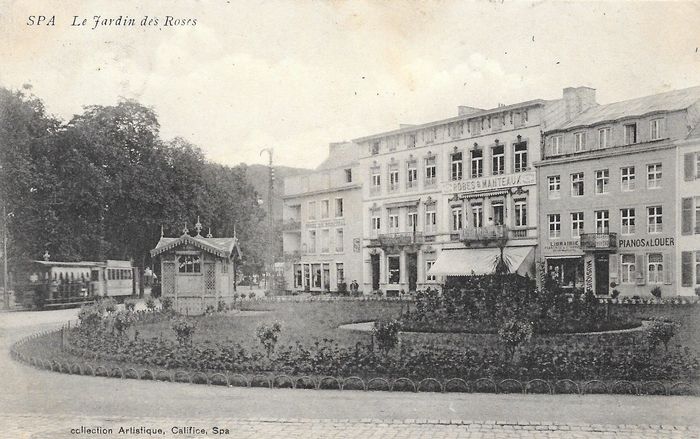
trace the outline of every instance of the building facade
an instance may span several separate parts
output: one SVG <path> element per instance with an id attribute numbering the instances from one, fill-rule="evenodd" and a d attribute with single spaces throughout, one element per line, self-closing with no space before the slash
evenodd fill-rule
<path id="1" fill-rule="evenodd" d="M 695 128 L 685 140 L 678 143 L 677 166 L 682 171 L 677 180 L 678 199 L 677 204 L 677 221 L 680 225 L 680 237 L 677 244 L 676 260 L 680 261 L 679 280 L 679 295 L 700 295 L 700 123 Z"/>
<path id="2" fill-rule="evenodd" d="M 354 281 L 363 285 L 360 253 L 362 232 L 361 197 L 362 178 L 358 170 L 357 149 L 354 144 L 346 142 L 330 144 L 328 158 L 315 170 L 309 173 L 286 178 L 284 184 L 283 230 L 284 268 L 286 289 L 295 291 L 334 292 L 350 289 L 350 284 Z"/>
<path id="3" fill-rule="evenodd" d="M 540 157 L 541 132 L 551 126 L 561 124 L 595 103 L 595 91 L 585 87 L 565 89 L 563 99 L 549 101 L 537 100 L 485 110 L 460 106 L 457 117 L 354 139 L 360 151 L 360 174 L 366 179 L 362 192 L 362 213 L 365 217 L 362 250 L 364 290 L 393 295 L 441 285 L 447 277 L 491 272 L 501 246 L 513 270 L 534 275 L 534 249 L 537 244 L 537 180 L 533 161 Z"/>
<path id="4" fill-rule="evenodd" d="M 558 280 L 565 288 L 582 287 L 604 297 L 615 292 L 625 296 L 650 296 L 652 289 L 658 288 L 664 296 L 682 294 L 678 258 L 695 257 L 695 241 L 680 244 L 679 207 L 683 203 L 690 211 L 695 209 L 689 203 L 700 191 L 694 180 L 681 177 L 680 161 L 689 160 L 679 153 L 679 146 L 693 133 L 699 117 L 700 88 L 692 88 L 606 105 L 594 106 L 560 126 L 546 131 L 543 159 L 536 164 L 539 196 L 539 257 L 544 261 L 548 276 Z"/>

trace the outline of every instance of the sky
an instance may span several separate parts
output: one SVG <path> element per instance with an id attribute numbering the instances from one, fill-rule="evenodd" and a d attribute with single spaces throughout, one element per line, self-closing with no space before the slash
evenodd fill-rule
<path id="1" fill-rule="evenodd" d="M 86 105 L 112 105 L 125 98 L 134 99 L 158 112 L 162 138 L 184 137 L 200 147 L 211 161 L 230 165 L 267 162 L 260 149 L 273 147 L 275 164 L 299 167 L 316 167 L 327 154 L 328 144 L 398 128 L 400 123 L 423 123 L 456 115 L 458 105 L 486 108 L 533 99 L 557 99 L 567 85 L 596 87 L 598 102 L 602 104 L 700 84 L 700 2 L 472 2 L 452 0 L 430 1 L 309 1 L 156 1 L 0 0 L 0 86 L 16 89 L 30 83 L 32 92 L 43 100 L 49 112 L 67 121 Z M 134 17 L 136 26 L 100 25 L 93 30 L 95 16 L 102 18 Z M 179 20 L 196 19 L 196 25 L 164 26 L 167 15 Z M 55 16 L 54 26 L 28 24 L 39 15 Z M 158 25 L 139 25 L 145 17 L 158 19 Z M 85 26 L 72 26 L 87 19 Z"/>

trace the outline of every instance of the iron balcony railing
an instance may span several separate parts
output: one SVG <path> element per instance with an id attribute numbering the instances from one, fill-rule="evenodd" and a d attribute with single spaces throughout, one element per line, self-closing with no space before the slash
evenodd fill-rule
<path id="1" fill-rule="evenodd" d="M 503 225 L 494 225 L 492 226 L 487 226 L 472 228 L 460 229 L 459 234 L 460 240 L 466 243 L 479 242 L 487 242 L 499 240 L 508 240 L 508 228 Z"/>
<path id="2" fill-rule="evenodd" d="M 617 233 L 582 233 L 580 237 L 581 250 L 613 250 L 617 248 Z"/>
<path id="3" fill-rule="evenodd" d="M 382 246 L 399 246 L 404 245 L 419 244 L 424 242 L 423 236 L 422 232 L 398 232 L 394 233 L 379 234 L 378 238 L 379 244 Z"/>

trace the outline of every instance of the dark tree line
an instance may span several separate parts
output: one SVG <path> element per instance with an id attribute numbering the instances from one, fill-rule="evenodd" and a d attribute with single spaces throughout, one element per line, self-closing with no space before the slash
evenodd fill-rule
<path id="1" fill-rule="evenodd" d="M 259 273 L 263 269 L 266 229 L 265 212 L 258 204 L 258 196 L 246 177 L 246 166 L 229 167 L 208 162 L 199 148 L 182 138 L 166 141 L 160 138 L 158 117 L 153 110 L 131 100 L 124 100 L 113 106 L 89 106 L 66 123 L 48 114 L 41 101 L 27 90 L 15 91 L 0 87 L 0 196 L 7 213 L 9 261 L 11 266 L 39 258 L 48 250 L 52 260 L 73 261 L 85 260 L 132 259 L 138 267 L 149 265 L 149 251 L 158 242 L 162 225 L 167 236 L 179 236 L 186 221 L 192 227 L 197 215 L 214 236 L 232 236 L 235 228 L 242 247 L 244 273 Z"/>

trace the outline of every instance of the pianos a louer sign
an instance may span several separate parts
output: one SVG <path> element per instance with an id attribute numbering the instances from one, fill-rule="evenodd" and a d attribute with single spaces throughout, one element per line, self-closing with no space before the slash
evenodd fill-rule
<path id="1" fill-rule="evenodd" d="M 492 190 L 506 189 L 519 186 L 536 184 L 536 175 L 534 171 L 517 173 L 455 181 L 451 181 L 443 183 L 442 188 L 442 194 L 478 192 Z"/>

